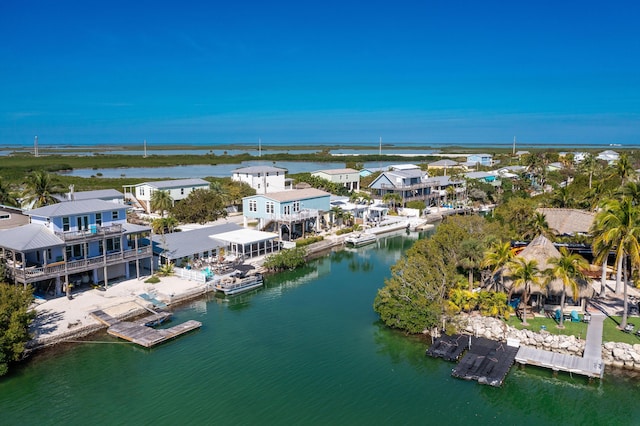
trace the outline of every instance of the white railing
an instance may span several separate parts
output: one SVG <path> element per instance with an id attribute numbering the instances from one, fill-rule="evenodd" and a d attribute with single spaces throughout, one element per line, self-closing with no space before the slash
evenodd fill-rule
<path id="1" fill-rule="evenodd" d="M 207 275 L 203 272 L 199 270 L 188 269 L 184 268 L 176 267 L 174 269 L 174 275 L 180 278 L 189 280 L 205 284 L 207 280 Z"/>

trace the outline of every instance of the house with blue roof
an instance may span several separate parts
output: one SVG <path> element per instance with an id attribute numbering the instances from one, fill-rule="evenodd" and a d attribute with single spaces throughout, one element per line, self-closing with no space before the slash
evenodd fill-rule
<path id="1" fill-rule="evenodd" d="M 129 279 L 132 275 L 140 278 L 144 269 L 151 269 L 151 247 L 141 240 L 152 230 L 148 227 L 127 223 L 126 205 L 100 200 L 82 200 L 59 203 L 27 211 L 31 223 L 4 231 L 0 235 L 0 254 L 7 264 L 7 275 L 10 281 L 26 286 L 32 284 L 37 292 L 56 295 L 62 295 L 63 284 L 68 283 L 76 286 L 101 284 L 105 286 L 111 281 L 122 278 Z"/>

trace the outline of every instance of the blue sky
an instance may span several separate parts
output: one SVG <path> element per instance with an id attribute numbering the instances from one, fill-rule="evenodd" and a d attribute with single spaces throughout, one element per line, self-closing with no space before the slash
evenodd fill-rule
<path id="1" fill-rule="evenodd" d="M 10 1 L 0 4 L 0 145 L 31 144 L 37 134 L 41 144 L 151 143 L 196 143 L 200 144 L 255 143 L 260 137 L 264 143 L 377 143 L 379 136 L 387 143 L 500 143 L 509 144 L 515 135 L 523 143 L 566 144 L 640 144 L 640 30 L 636 20 L 640 8 L 635 1 L 601 2 L 545 1 L 332 1 L 227 1 L 199 2 L 125 1 L 94 2 L 62 1 Z"/>

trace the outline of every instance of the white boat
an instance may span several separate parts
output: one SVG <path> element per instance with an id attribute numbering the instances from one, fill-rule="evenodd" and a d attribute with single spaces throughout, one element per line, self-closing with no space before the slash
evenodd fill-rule
<path id="1" fill-rule="evenodd" d="M 214 290 L 217 292 L 221 292 L 226 295 L 234 295 L 249 291 L 256 288 L 262 287 L 264 283 L 262 274 L 258 274 L 246 276 L 229 276 L 221 278 L 214 283 Z"/>
<path id="2" fill-rule="evenodd" d="M 358 247 L 373 243 L 377 241 L 377 236 L 373 234 L 357 233 L 359 234 L 354 234 L 345 238 L 345 244 L 355 247 Z"/>

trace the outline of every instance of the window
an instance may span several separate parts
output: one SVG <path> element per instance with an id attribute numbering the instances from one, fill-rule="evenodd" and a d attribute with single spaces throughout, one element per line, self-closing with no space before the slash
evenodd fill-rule
<path id="1" fill-rule="evenodd" d="M 184 195 L 184 188 L 181 188 L 180 190 L 180 194 L 183 195 Z"/>
<path id="2" fill-rule="evenodd" d="M 284 214 L 287 215 L 291 214 L 291 206 L 289 205 L 285 205 L 283 208 Z"/>
<path id="3" fill-rule="evenodd" d="M 249 200 L 249 211 L 252 212 L 257 212 L 257 201 L 255 200 Z"/>
<path id="4" fill-rule="evenodd" d="M 118 238 L 114 238 L 112 239 L 108 239 L 106 240 L 107 252 L 119 251 L 120 249 L 120 239 Z"/>
<path id="5" fill-rule="evenodd" d="M 98 243 L 98 250 L 101 255 L 104 253 L 104 245 L 102 240 L 99 240 Z"/>
<path id="6" fill-rule="evenodd" d="M 269 201 L 267 202 L 266 203 L 266 213 L 273 214 L 274 212 L 274 202 L 270 201 Z"/>
<path id="7" fill-rule="evenodd" d="M 295 212 L 299 212 L 300 210 L 300 202 L 298 201 L 294 201 L 293 206 L 293 211 Z"/>
<path id="8" fill-rule="evenodd" d="M 144 187 L 140 187 L 139 190 L 139 194 L 140 196 L 144 196 L 145 194 L 145 192 Z"/>
<path id="9" fill-rule="evenodd" d="M 83 230 L 88 230 L 88 216 L 78 216 L 77 219 L 77 227 L 78 231 Z"/>
<path id="10" fill-rule="evenodd" d="M 260 189 L 261 185 L 259 182 L 257 185 L 257 189 Z"/>
<path id="11" fill-rule="evenodd" d="M 11 218 L 11 215 L 9 214 L 0 214 L 0 220 L 7 220 Z"/>
<path id="12" fill-rule="evenodd" d="M 47 256 L 48 260 L 51 260 L 52 258 L 52 251 L 51 249 L 47 249 Z"/>
<path id="13" fill-rule="evenodd" d="M 70 221 L 69 217 L 63 217 L 62 219 L 62 223 L 63 231 L 69 231 L 70 229 Z"/>
<path id="14" fill-rule="evenodd" d="M 96 213 L 96 225 L 101 226 L 102 224 L 102 213 Z"/>
<path id="15" fill-rule="evenodd" d="M 113 220 L 117 220 L 119 217 L 119 212 L 117 211 L 112 211 L 112 218 Z"/>

